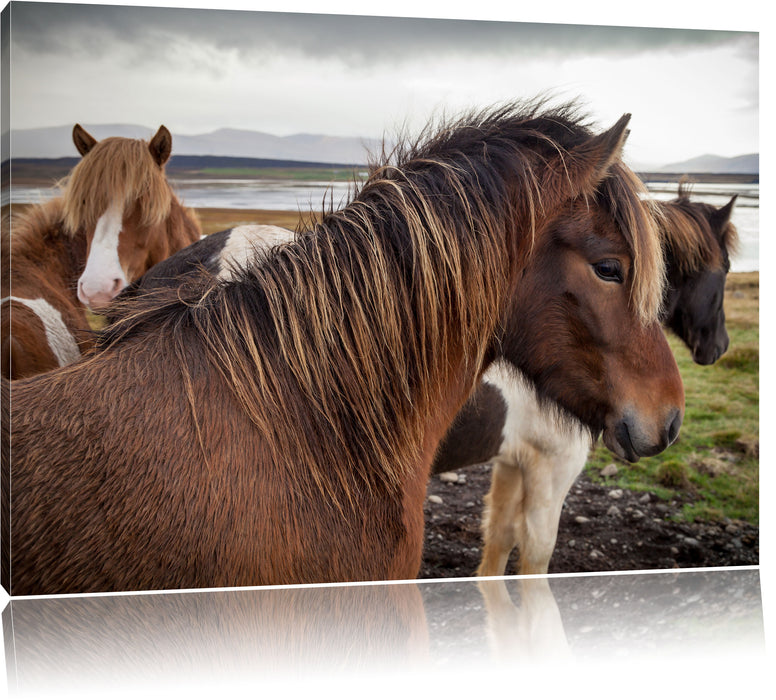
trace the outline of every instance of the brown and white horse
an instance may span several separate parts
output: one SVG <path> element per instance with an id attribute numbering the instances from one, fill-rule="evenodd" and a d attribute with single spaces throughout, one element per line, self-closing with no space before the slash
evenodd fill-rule
<path id="1" fill-rule="evenodd" d="M 501 352 L 532 378 L 541 393 L 564 405 L 615 449 L 652 455 L 674 440 L 685 406 L 680 375 L 657 319 L 662 297 L 663 259 L 654 221 L 641 198 L 643 186 L 619 159 L 629 117 L 597 136 L 567 107 L 543 111 L 539 105 L 511 105 L 473 114 L 425 133 L 418 142 L 400 147 L 393 160 L 376 167 L 349 204 L 215 284 L 202 275 L 133 297 L 101 339 L 99 353 L 69 367 L 14 383 L 10 437 L 14 448 L 9 538 L 3 538 L 3 562 L 10 562 L 12 595 L 48 593 L 400 579 L 416 577 L 423 547 L 423 500 L 436 447 L 488 364 Z"/>
<path id="2" fill-rule="evenodd" d="M 73 141 L 83 158 L 66 179 L 61 197 L 14 215 L 3 227 L 2 335 L 2 375 L 13 379 L 28 376 L 68 364 L 79 357 L 92 341 L 84 305 L 99 312 L 120 290 L 159 261 L 201 237 L 200 228 L 195 216 L 180 204 L 165 177 L 164 166 L 171 153 L 171 133 L 162 125 L 150 142 L 114 137 L 98 142 L 78 124 L 73 129 Z"/>
<path id="3" fill-rule="evenodd" d="M 502 358 L 489 368 L 482 381 L 452 425 L 436 454 L 431 473 L 445 472 L 487 462 L 493 462 L 492 480 L 483 519 L 483 557 L 477 573 L 484 576 L 503 576 L 512 549 L 519 548 L 519 574 L 546 574 L 555 545 L 562 507 L 569 489 L 584 467 L 592 441 L 591 431 L 565 410 L 542 399 L 514 365 Z M 726 277 L 730 267 L 729 256 L 737 244 L 737 232 L 730 219 L 735 197 L 722 208 L 691 200 L 681 185 L 678 198 L 669 202 L 653 202 L 664 246 L 667 280 L 662 319 L 689 347 L 697 364 L 709 364 L 717 360 L 728 347 L 723 302 Z"/>

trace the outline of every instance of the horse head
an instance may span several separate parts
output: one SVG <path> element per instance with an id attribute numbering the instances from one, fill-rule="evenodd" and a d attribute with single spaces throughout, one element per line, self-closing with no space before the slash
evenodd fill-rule
<path id="1" fill-rule="evenodd" d="M 703 365 L 714 364 L 728 348 L 729 338 L 726 330 L 723 304 L 726 278 L 730 268 L 729 256 L 737 241 L 737 232 L 730 219 L 737 196 L 733 196 L 727 204 L 719 208 L 700 202 L 691 202 L 680 187 L 679 197 L 666 204 L 664 211 L 672 218 L 666 227 L 667 281 L 664 303 L 665 324 L 682 339 L 691 351 L 694 362 Z M 680 217 L 686 218 L 691 226 L 684 226 Z M 702 254 L 693 253 L 693 244 Z"/>
<path id="2" fill-rule="evenodd" d="M 174 197 L 164 175 L 164 166 L 170 156 L 172 140 L 167 127 L 161 126 L 150 142 L 121 138 L 109 138 L 99 142 L 77 123 L 73 130 L 73 141 L 82 158 L 68 179 L 64 193 L 66 224 L 69 231 L 84 230 L 87 240 L 87 263 L 77 282 L 77 299 L 94 310 L 103 307 L 128 284 L 170 253 L 167 221 L 173 207 Z"/>
<path id="3" fill-rule="evenodd" d="M 496 350 L 532 380 L 540 396 L 558 403 L 602 437 L 609 450 L 630 461 L 661 452 L 676 439 L 684 412 L 684 393 L 680 374 L 659 322 L 662 295 L 663 261 L 659 235 L 652 212 L 642 199 L 643 185 L 618 158 L 622 141 L 604 133 L 598 140 L 612 145 L 612 157 L 598 160 L 604 165 L 593 171 L 586 190 L 569 200 L 561 212 L 537 230 L 528 263 L 507 306 Z M 623 132 L 625 126 L 620 122 L 613 128 Z"/>

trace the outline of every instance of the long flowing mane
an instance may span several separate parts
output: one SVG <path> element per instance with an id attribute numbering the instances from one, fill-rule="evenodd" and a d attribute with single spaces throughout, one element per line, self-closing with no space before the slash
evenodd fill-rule
<path id="1" fill-rule="evenodd" d="M 64 221 L 64 200 L 60 197 L 56 197 L 45 202 L 35 205 L 28 206 L 21 210 L 10 210 L 7 219 L 7 226 L 3 226 L 3 246 L 5 250 L 12 250 L 15 255 L 23 252 L 30 247 L 40 247 L 41 233 L 44 238 L 57 234 L 62 228 Z"/>
<path id="2" fill-rule="evenodd" d="M 412 468 L 425 431 L 423 417 L 434 412 L 442 377 L 463 377 L 473 389 L 504 308 L 509 274 L 530 256 L 547 193 L 539 165 L 565 158 L 569 150 L 592 135 L 571 105 L 539 113 L 539 105 L 520 104 L 488 110 L 427 130 L 414 143 L 401 143 L 388 161 L 376 166 L 345 208 L 327 213 L 320 222 L 264 256 L 262 264 L 246 265 L 233 282 L 216 283 L 199 276 L 178 289 L 160 289 L 132 300 L 120 320 L 101 335 L 100 347 L 118 349 L 136 336 L 176 354 L 187 387 L 195 374 L 207 371 L 191 348 L 205 348 L 208 366 L 217 368 L 259 430 L 271 436 L 277 455 L 310 455 L 305 463 L 291 466 L 318 474 L 335 474 L 347 495 L 347 481 L 359 473 L 363 488 L 393 488 Z M 633 253 L 635 271 L 632 298 L 645 323 L 655 320 L 660 304 L 661 251 L 650 215 L 640 199 L 643 187 L 627 168 L 617 163 L 597 194 L 621 224 Z M 189 401 L 196 421 L 197 397 L 190 391 Z M 518 222 L 529 221 L 527 230 L 515 230 Z M 396 433 L 411 437 L 397 446 Z M 322 489 L 330 480 L 315 477 Z M 330 440 L 314 439 L 325 432 Z"/>
<path id="3" fill-rule="evenodd" d="M 14 209 L 6 212 L 2 235 L 2 265 L 7 274 L 3 275 L 3 294 L 10 294 L 15 283 L 23 279 L 41 294 L 44 290 L 37 287 L 41 280 L 60 279 L 65 286 L 63 291 L 75 297 L 75 276 L 69 272 L 83 265 L 86 254 L 86 241 L 84 236 L 71 236 L 64 232 L 64 201 L 60 196 L 39 204 L 30 206 L 18 211 Z M 9 272 L 13 263 L 13 275 Z"/>
<path id="4" fill-rule="evenodd" d="M 734 224 L 728 220 L 722 231 L 714 231 L 711 222 L 714 210 L 712 206 L 705 203 L 691 200 L 688 185 L 684 182 L 680 182 L 678 197 L 668 202 L 653 200 L 660 235 L 668 254 L 683 273 L 688 274 L 704 269 L 720 269 L 724 267 L 728 257 L 736 252 L 739 244 L 738 232 Z"/>
<path id="5" fill-rule="evenodd" d="M 160 223 L 169 215 L 174 197 L 172 190 L 165 177 L 163 168 L 156 164 L 144 140 L 112 137 L 99 141 L 60 184 L 65 205 L 64 216 L 66 230 L 73 234 L 81 227 L 93 227 L 110 205 L 117 202 L 126 206 L 136 201 L 140 209 L 141 224 L 148 226 Z"/>

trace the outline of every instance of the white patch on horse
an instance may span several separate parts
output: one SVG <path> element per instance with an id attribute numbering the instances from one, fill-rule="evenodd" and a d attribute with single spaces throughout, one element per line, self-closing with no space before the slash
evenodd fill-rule
<path id="1" fill-rule="evenodd" d="M 235 227 L 229 235 L 228 239 L 219 254 L 219 270 L 217 278 L 223 281 L 234 281 L 240 269 L 244 269 L 250 262 L 258 262 L 275 246 L 293 241 L 294 233 L 287 229 L 270 225 L 243 225 Z"/>
<path id="2" fill-rule="evenodd" d="M 562 506 L 569 489 L 583 468 L 591 445 L 591 435 L 583 424 L 554 404 L 540 401 L 534 388 L 521 372 L 504 359 L 492 363 L 482 380 L 495 386 L 501 393 L 507 405 L 500 452 L 493 457 L 494 481 L 498 475 L 499 490 L 491 489 L 489 507 L 486 511 L 484 528 L 486 532 L 480 575 L 490 576 L 503 575 L 510 550 L 516 543 L 520 552 L 520 574 L 546 574 L 555 544 Z M 511 542 L 512 546 L 504 547 L 503 542 Z"/>
<path id="3" fill-rule="evenodd" d="M 11 300 L 25 305 L 35 313 L 43 324 L 48 344 L 60 367 L 70 363 L 80 358 L 81 354 L 74 338 L 66 326 L 59 311 L 42 298 L 29 299 L 15 296 L 9 296 L 2 299 L 1 304 Z"/>
<path id="4" fill-rule="evenodd" d="M 78 297 L 81 302 L 90 307 L 105 305 L 128 284 L 119 257 L 118 249 L 123 217 L 123 206 L 116 202 L 110 206 L 97 222 L 85 268 L 78 282 Z"/>
<path id="5" fill-rule="evenodd" d="M 581 450 L 588 450 L 591 442 L 590 433 L 579 421 L 555 405 L 541 402 L 532 384 L 515 366 L 503 359 L 499 359 L 493 363 L 483 375 L 483 381 L 495 386 L 501 393 L 507 406 L 507 411 L 503 432 L 503 440 L 500 451 L 503 455 L 515 451 L 519 445 L 526 444 L 541 452 L 553 454 L 557 453 L 576 454 Z"/>

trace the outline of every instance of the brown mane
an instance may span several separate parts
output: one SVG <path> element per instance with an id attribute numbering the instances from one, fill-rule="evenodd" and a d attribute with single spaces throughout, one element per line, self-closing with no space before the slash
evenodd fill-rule
<path id="1" fill-rule="evenodd" d="M 678 197 L 668 202 L 653 200 L 652 204 L 660 235 L 668 255 L 685 275 L 704 269 L 722 269 L 728 262 L 728 257 L 736 252 L 739 244 L 738 232 L 734 224 L 726 219 L 723 230 L 717 231 L 713 226 L 715 208 L 705 203 L 690 200 L 689 185 L 683 180 L 679 186 Z"/>
<path id="2" fill-rule="evenodd" d="M 23 254 L 27 249 L 39 247 L 41 234 L 46 238 L 56 234 L 61 229 L 64 219 L 64 201 L 60 196 L 40 204 L 28 206 L 20 210 L 12 209 L 9 213 L 7 225 L 3 227 L 3 247 L 15 255 Z"/>
<path id="3" fill-rule="evenodd" d="M 504 306 L 509 268 L 530 256 L 531 237 L 514 231 L 515 222 L 529 220 L 535 229 L 545 202 L 551 198 L 536 175 L 535 166 L 569 150 L 592 133 L 566 107 L 540 115 L 534 107 L 509 106 L 463 118 L 396 150 L 392 161 L 375 168 L 347 207 L 327 214 L 321 223 L 265 256 L 272 263 L 247 267 L 235 282 L 213 286 L 207 282 L 181 289 L 161 289 L 132 302 L 123 317 L 101 337 L 103 348 L 138 335 L 152 344 L 158 336 L 176 353 L 187 387 L 197 369 L 190 366 L 191 347 L 200 345 L 231 387 L 257 428 L 271 436 L 278 453 L 310 456 L 293 468 L 336 473 L 346 494 L 348 475 L 359 474 L 366 489 L 381 483 L 392 488 L 419 458 L 415 451 L 422 442 L 423 419 L 442 398 L 432 392 L 446 373 L 459 372 L 473 386 Z M 639 196 L 643 187 L 622 165 L 613 165 L 617 177 L 607 181 L 595 196 L 604 199 L 628 233 L 636 270 L 632 297 L 645 323 L 657 318 L 661 295 L 662 254 Z M 441 324 L 436 309 L 453 308 L 457 314 L 453 324 Z M 413 436 L 401 445 L 390 437 L 396 433 Z M 461 347 L 477 347 L 475 356 L 462 356 Z M 401 387 L 389 384 L 395 376 L 407 378 Z M 380 465 L 372 474 L 364 474 L 364 466 Z M 196 419 L 197 397 L 188 397 Z M 276 429 L 288 425 L 306 426 L 299 430 Z M 315 478 L 319 485 L 329 483 L 322 474 Z M 315 440 L 322 431 L 334 439 Z M 365 426 L 355 435 L 353 425 Z M 518 241 L 511 251 L 507 241 Z"/>
<path id="4" fill-rule="evenodd" d="M 3 270 L 10 273 L 12 263 L 14 273 L 3 275 L 2 290 L 3 297 L 13 293 L 14 289 L 30 287 L 37 293 L 52 300 L 61 294 L 72 299 L 72 305 L 79 306 L 75 292 L 78 267 L 83 265 L 86 254 L 86 239 L 82 231 L 74 237 L 63 233 L 64 203 L 63 198 L 56 198 L 40 204 L 27 207 L 20 211 L 13 209 L 7 212 L 2 234 Z"/>

